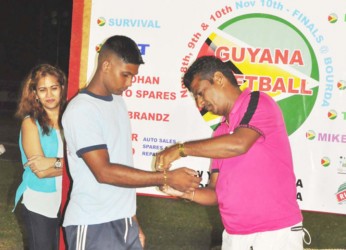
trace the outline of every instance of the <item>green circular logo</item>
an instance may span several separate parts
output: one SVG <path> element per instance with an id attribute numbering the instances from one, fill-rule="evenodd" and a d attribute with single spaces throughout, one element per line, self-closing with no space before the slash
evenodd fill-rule
<path id="1" fill-rule="evenodd" d="M 97 20 L 97 24 L 101 27 L 105 25 L 106 23 L 106 19 L 103 17 L 99 17 Z"/>
<path id="2" fill-rule="evenodd" d="M 337 117 L 337 111 L 335 110 L 329 110 L 327 116 L 328 114 L 328 118 L 331 120 L 335 120 Z"/>
<path id="3" fill-rule="evenodd" d="M 321 165 L 324 167 L 328 167 L 330 164 L 330 159 L 327 157 L 323 157 L 321 160 Z"/>
<path id="4" fill-rule="evenodd" d="M 209 55 L 215 55 L 225 62 L 230 64 L 232 70 L 236 75 L 238 81 L 242 88 L 249 88 L 252 90 L 259 90 L 267 93 L 274 98 L 282 110 L 289 136 L 296 131 L 305 121 L 311 112 L 316 101 L 319 88 L 319 69 L 316 56 L 310 43 L 303 33 L 293 25 L 287 21 L 279 17 L 267 14 L 255 13 L 240 16 L 225 22 L 210 34 L 200 49 L 198 56 Z M 202 110 L 201 113 L 206 121 L 211 124 L 213 129 L 217 128 L 217 123 L 209 122 L 216 119 L 216 117 Z"/>
<path id="5" fill-rule="evenodd" d="M 306 132 L 306 138 L 309 140 L 314 140 L 316 136 L 316 133 L 312 130 L 310 130 Z"/>
<path id="6" fill-rule="evenodd" d="M 333 13 L 332 12 L 329 16 L 328 14 L 328 21 L 333 24 L 334 23 L 336 23 L 338 19 L 338 18 L 337 14 Z"/>
<path id="7" fill-rule="evenodd" d="M 340 80 L 339 82 L 338 80 L 337 86 L 339 90 L 345 90 L 346 88 L 346 81 L 342 80 Z"/>

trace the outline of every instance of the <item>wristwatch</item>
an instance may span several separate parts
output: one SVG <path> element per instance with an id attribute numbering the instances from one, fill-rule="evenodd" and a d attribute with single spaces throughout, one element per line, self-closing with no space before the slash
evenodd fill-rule
<path id="1" fill-rule="evenodd" d="M 61 168 L 62 167 L 62 163 L 60 159 L 61 158 L 56 158 L 56 162 L 54 163 L 54 167 L 57 168 Z"/>

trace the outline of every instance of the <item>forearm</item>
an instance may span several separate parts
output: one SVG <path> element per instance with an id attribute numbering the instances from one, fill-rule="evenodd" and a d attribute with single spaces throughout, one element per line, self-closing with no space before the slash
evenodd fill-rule
<path id="1" fill-rule="evenodd" d="M 219 204 L 218 203 L 217 198 L 215 190 L 207 187 L 208 188 L 199 188 L 194 191 L 195 192 L 188 193 L 184 193 L 184 195 L 180 198 L 183 198 L 192 201 L 201 205 L 210 206 Z"/>
<path id="2" fill-rule="evenodd" d="M 242 153 L 242 149 L 239 147 L 240 143 L 239 141 L 238 144 L 235 140 L 226 136 L 217 137 L 203 140 L 193 141 L 189 141 L 184 143 L 184 151 L 185 155 L 189 156 L 193 156 L 209 158 L 228 158 L 243 154 Z"/>
<path id="3" fill-rule="evenodd" d="M 60 167 L 63 165 L 63 158 L 50 157 L 46 157 L 42 155 L 36 155 L 28 158 L 28 161 L 23 165 L 25 166 L 29 166 L 34 173 L 39 172 L 40 172 L 50 169 L 48 168 L 53 168 L 57 166 Z"/>
<path id="4" fill-rule="evenodd" d="M 133 187 L 131 188 L 142 187 L 157 186 L 164 185 L 164 176 L 163 172 L 158 172 L 146 171 L 133 168 L 125 166 L 118 164 L 109 164 L 109 165 L 96 170 L 94 173 L 94 175 L 98 182 L 108 184 L 124 187 Z"/>
<path id="5" fill-rule="evenodd" d="M 123 187 L 129 187 L 133 188 L 155 186 L 161 186 L 166 184 L 173 187 L 178 190 L 183 192 L 192 191 L 197 188 L 202 178 L 196 176 L 196 171 L 184 167 L 170 171 L 165 171 L 157 172 L 140 170 L 132 167 L 114 163 L 110 163 L 108 153 L 106 150 L 102 149 L 88 152 L 83 154 L 83 159 L 99 183 L 108 184 Z"/>
<path id="6" fill-rule="evenodd" d="M 52 177 L 61 176 L 63 172 L 62 173 L 62 168 L 58 168 L 53 167 L 49 168 L 45 170 L 37 172 L 35 172 L 36 176 L 40 178 L 45 178 Z"/>
<path id="7" fill-rule="evenodd" d="M 228 158 L 238 156 L 246 153 L 260 137 L 261 135 L 258 131 L 248 128 L 238 128 L 231 134 L 227 134 L 215 137 L 208 139 L 195 141 L 191 141 L 184 143 L 184 155 L 203 157 L 210 158 Z"/>
<path id="8" fill-rule="evenodd" d="M 171 163 L 181 157 L 190 156 L 219 159 L 217 158 L 228 158 L 240 155 L 244 152 L 244 149 L 241 142 L 237 142 L 236 137 L 231 137 L 228 135 L 224 135 L 226 136 L 221 136 L 202 140 L 190 141 L 183 143 L 176 144 L 160 152 L 156 155 L 156 159 L 155 164 L 156 169 L 169 168 Z"/>

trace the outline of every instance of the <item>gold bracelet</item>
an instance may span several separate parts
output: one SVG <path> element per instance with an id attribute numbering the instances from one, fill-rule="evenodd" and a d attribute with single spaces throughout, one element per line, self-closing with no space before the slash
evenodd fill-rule
<path id="1" fill-rule="evenodd" d="M 193 202 L 194 201 L 195 191 L 195 189 L 192 193 L 192 195 L 191 199 L 185 198 L 182 199 L 186 202 Z"/>
<path id="2" fill-rule="evenodd" d="M 184 151 L 184 143 L 179 143 L 178 146 L 179 153 L 180 157 L 186 157 L 187 156 Z"/>
<path id="3" fill-rule="evenodd" d="M 194 201 L 195 191 L 195 189 L 192 194 L 191 202 L 192 201 L 193 202 Z"/>
<path id="4" fill-rule="evenodd" d="M 167 172 L 164 168 L 163 173 L 163 177 L 164 181 L 163 186 L 166 187 L 167 187 L 167 181 L 168 179 Z"/>

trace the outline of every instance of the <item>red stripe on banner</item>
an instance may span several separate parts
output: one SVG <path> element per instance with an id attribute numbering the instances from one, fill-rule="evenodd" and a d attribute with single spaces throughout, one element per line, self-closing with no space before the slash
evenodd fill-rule
<path id="1" fill-rule="evenodd" d="M 82 41 L 83 27 L 83 20 L 84 0 L 73 0 L 72 26 L 71 32 L 70 53 L 69 69 L 68 86 L 67 96 L 69 101 L 78 91 L 79 87 L 80 70 L 81 62 Z"/>
<path id="2" fill-rule="evenodd" d="M 70 52 L 69 67 L 68 82 L 67 97 L 69 101 L 78 91 L 79 85 L 81 56 L 82 44 L 83 24 L 83 20 L 84 0 L 73 0 L 72 21 L 71 33 Z M 66 155 L 66 149 L 65 152 L 65 159 L 63 168 L 62 185 L 62 191 L 61 212 L 63 216 L 65 210 L 66 204 L 68 198 L 70 186 L 70 178 L 67 172 L 66 165 L 67 160 Z M 60 231 L 59 250 L 65 250 L 66 248 L 62 227 L 61 226 Z"/>

